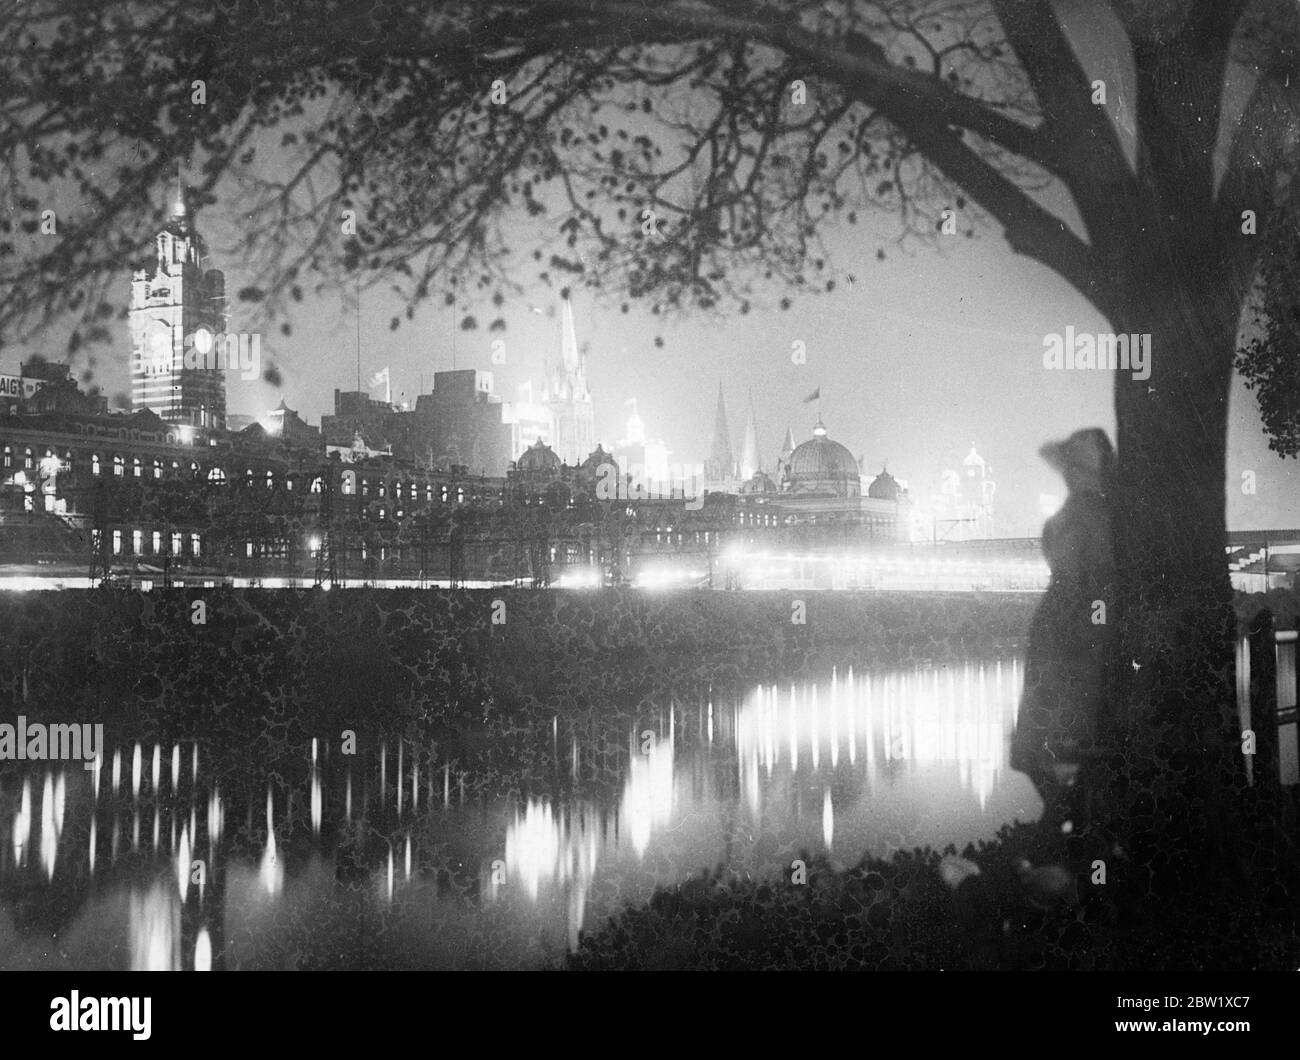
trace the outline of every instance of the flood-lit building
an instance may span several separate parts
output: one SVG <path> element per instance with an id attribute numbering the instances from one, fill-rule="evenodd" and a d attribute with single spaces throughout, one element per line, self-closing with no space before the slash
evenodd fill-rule
<path id="1" fill-rule="evenodd" d="M 154 252 L 146 266 L 133 272 L 129 321 L 132 346 L 130 369 L 132 410 L 152 412 L 165 422 L 219 430 L 226 425 L 226 372 L 232 344 L 238 369 L 241 343 L 245 354 L 251 355 L 250 345 L 258 336 L 227 336 L 227 310 L 223 272 L 210 266 L 205 244 L 188 216 L 183 196 L 178 193 L 169 221 L 155 238 Z"/>

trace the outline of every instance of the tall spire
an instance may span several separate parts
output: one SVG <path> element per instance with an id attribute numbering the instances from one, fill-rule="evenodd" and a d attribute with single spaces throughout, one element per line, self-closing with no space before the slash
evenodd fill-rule
<path id="1" fill-rule="evenodd" d="M 755 422 L 751 391 L 749 397 L 746 422 L 744 432 L 740 462 L 740 477 L 742 481 L 747 482 L 760 470 Z"/>
<path id="2" fill-rule="evenodd" d="M 580 360 L 571 302 L 566 291 L 562 298 L 562 364 L 566 370 L 573 370 L 580 367 Z"/>
<path id="3" fill-rule="evenodd" d="M 788 426 L 786 435 L 781 452 L 781 457 L 783 461 L 788 459 L 793 452 L 795 445 L 792 429 Z"/>
<path id="4" fill-rule="evenodd" d="M 727 424 L 722 385 L 721 380 L 719 386 L 714 431 L 707 476 L 714 481 L 723 481 L 733 478 L 736 472 L 735 463 Z"/>
<path id="5" fill-rule="evenodd" d="M 576 465 L 585 459 L 595 447 L 593 409 L 586 377 L 584 358 L 577 343 L 572 304 L 566 288 L 561 298 L 561 339 L 559 357 L 548 357 L 543 402 L 549 409 L 552 419 L 551 446 L 566 464 Z"/>
<path id="6" fill-rule="evenodd" d="M 173 217 L 179 219 L 185 218 L 187 212 L 186 207 L 184 187 L 182 175 L 181 163 L 178 161 L 176 165 L 176 195 L 173 203 L 172 212 Z"/>

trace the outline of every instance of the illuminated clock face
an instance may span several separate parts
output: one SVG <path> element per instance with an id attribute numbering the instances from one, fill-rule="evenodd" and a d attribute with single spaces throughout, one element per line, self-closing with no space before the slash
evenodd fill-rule
<path id="1" fill-rule="evenodd" d="M 144 349 L 146 372 L 150 374 L 163 374 L 171 369 L 173 360 L 172 333 L 171 327 L 165 320 L 155 319 L 150 322 Z"/>

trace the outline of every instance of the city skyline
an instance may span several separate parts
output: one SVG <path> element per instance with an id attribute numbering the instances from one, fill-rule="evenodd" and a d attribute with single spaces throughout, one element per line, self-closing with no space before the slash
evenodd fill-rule
<path id="1" fill-rule="evenodd" d="M 819 387 L 827 427 L 863 461 L 861 472 L 870 477 L 887 464 L 909 481 L 914 492 L 929 492 L 975 443 L 1006 482 L 999 523 L 1008 536 L 1036 536 L 1043 521 L 1040 497 L 1061 495 L 1062 481 L 1036 454 L 1041 443 L 1059 434 L 1063 409 L 1077 427 L 1097 425 L 1113 436 L 1112 373 L 1042 371 L 1043 337 L 1065 329 L 1104 330 L 1100 316 L 1075 292 L 1041 267 L 1011 255 L 991 235 L 938 249 L 927 247 L 876 258 L 867 240 L 831 248 L 845 280 L 831 292 L 790 296 L 791 309 L 757 308 L 740 318 L 661 320 L 633 300 L 626 315 L 580 288 L 571 289 L 594 405 L 595 440 L 609 449 L 624 434 L 624 401 L 634 398 L 650 433 L 664 440 L 673 461 L 708 459 L 718 382 L 737 421 L 753 393 L 758 452 L 766 471 L 773 468 L 787 429 L 806 441 L 816 421 L 799 399 Z M 394 401 L 413 403 L 422 379 L 427 394 L 435 372 L 467 367 L 490 372 L 502 401 L 519 401 L 530 380 L 540 398 L 547 362 L 563 339 L 558 287 L 540 288 L 495 307 L 486 300 L 449 307 L 425 303 L 396 331 L 387 327 L 402 307 L 382 291 L 363 293 L 360 318 L 362 383 L 388 365 Z M 264 331 L 263 361 L 280 373 L 282 384 L 228 377 L 227 409 L 261 420 L 284 399 L 311 423 L 332 411 L 333 389 L 350 390 L 356 375 L 358 319 L 347 291 L 305 295 L 285 335 L 231 300 L 231 331 Z M 1255 493 L 1227 490 L 1229 528 L 1300 526 L 1300 467 L 1269 452 L 1254 396 L 1236 379 L 1229 425 L 1230 478 L 1253 471 Z M 108 343 L 92 351 L 94 379 L 113 404 L 129 395 L 128 324 L 113 320 Z M 250 279 L 232 266 L 231 221 L 219 202 L 191 216 L 233 293 Z M 61 362 L 58 325 L 48 328 L 49 345 L 34 342 L 0 352 L 5 374 L 33 352 Z M 1036 371 L 1035 402 L 1009 410 L 1004 395 L 1016 392 L 1029 362 Z M 909 292 L 919 287 L 956 293 L 921 314 Z M 864 335 L 879 358 L 859 358 L 850 337 Z M 807 363 L 792 364 L 789 343 L 805 343 Z M 484 323 L 495 314 L 507 322 L 504 331 L 490 331 Z M 124 268 L 117 291 L 130 292 L 130 270 Z M 474 331 L 455 326 L 469 315 L 479 322 Z M 504 342 L 504 363 L 493 361 L 496 341 Z M 1025 319 L 1024 330 L 1007 330 L 1006 320 Z M 75 357 L 74 375 L 86 369 L 86 358 Z M 705 355 L 711 367 L 701 378 L 699 364 Z M 1029 303 L 1019 297 L 1028 288 L 1038 296 Z"/>

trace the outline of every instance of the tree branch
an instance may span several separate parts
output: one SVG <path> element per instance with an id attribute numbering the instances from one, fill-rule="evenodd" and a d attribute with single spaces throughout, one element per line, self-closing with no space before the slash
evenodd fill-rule
<path id="1" fill-rule="evenodd" d="M 1252 210 L 1258 223 L 1264 221 L 1278 203 L 1280 193 L 1296 191 L 1281 186 L 1292 178 L 1300 153 L 1300 73 L 1281 63 L 1278 67 L 1261 73 L 1239 121 L 1217 197 L 1213 227 L 1214 239 L 1229 250 L 1231 276 L 1234 287 L 1245 293 L 1251 283 L 1259 254 L 1258 237 L 1242 233 L 1243 211 Z"/>
<path id="2" fill-rule="evenodd" d="M 1045 151 L 1054 162 L 1048 168 L 1065 183 L 1077 204 L 1090 237 L 1096 241 L 1112 219 L 1114 188 L 1133 184 L 1134 172 L 1126 159 L 1117 134 L 1105 111 L 1091 102 L 1090 84 L 1048 0 L 989 0 L 992 7 L 1028 79 L 1043 112 L 1043 125 L 1038 129 Z"/>
<path id="3" fill-rule="evenodd" d="M 846 88 L 856 88 L 855 97 L 876 107 L 903 97 L 925 108 L 936 123 L 962 127 L 1028 160 L 1049 168 L 1050 162 L 1034 129 L 1011 119 L 927 75 L 890 63 L 877 45 L 862 54 L 831 45 L 828 39 L 788 21 L 776 18 L 750 1 L 748 18 L 676 2 L 654 6 L 599 0 L 539 0 L 542 6 L 575 11 L 624 33 L 624 43 L 683 43 L 703 37 L 734 36 L 771 46 L 827 75 Z M 728 8 L 739 9 L 739 3 L 728 3 Z M 649 36 L 638 29 L 652 30 Z"/>

